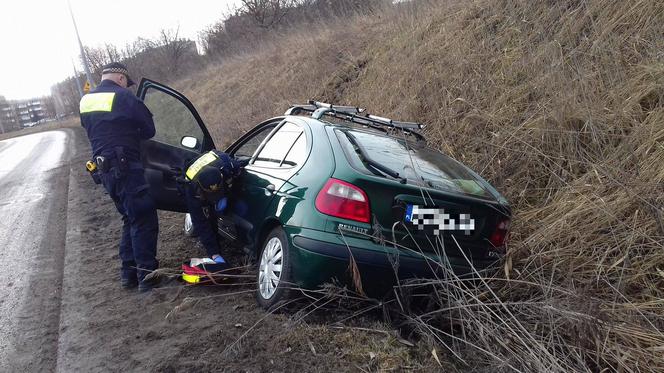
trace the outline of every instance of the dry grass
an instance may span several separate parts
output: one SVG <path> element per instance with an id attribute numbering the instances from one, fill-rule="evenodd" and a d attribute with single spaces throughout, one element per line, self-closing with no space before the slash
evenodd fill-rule
<path id="1" fill-rule="evenodd" d="M 433 284 L 441 297 L 436 312 L 411 318 L 437 344 L 448 346 L 452 354 L 476 369 L 499 363 L 498 370 L 549 371 L 664 371 L 664 51 L 664 3 L 657 0 L 629 1 L 544 1 L 504 0 L 459 2 L 434 1 L 333 24 L 284 36 L 279 43 L 259 46 L 255 53 L 239 56 L 178 84 L 200 108 L 219 144 L 225 144 L 260 120 L 280 114 L 289 103 L 314 98 L 364 106 L 374 112 L 397 118 L 427 123 L 430 144 L 472 166 L 507 195 L 515 210 L 512 240 L 504 276 L 473 289 L 451 276 Z"/>

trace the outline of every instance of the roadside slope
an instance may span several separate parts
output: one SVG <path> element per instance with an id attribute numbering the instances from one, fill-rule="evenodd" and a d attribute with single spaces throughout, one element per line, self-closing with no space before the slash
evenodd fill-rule
<path id="1" fill-rule="evenodd" d="M 505 346 L 500 338 L 486 338 L 481 324 L 468 326 L 490 352 L 498 344 L 507 350 L 504 357 L 486 356 L 487 361 L 517 359 L 528 369 L 541 365 L 540 356 L 565 361 L 569 369 L 630 369 L 636 365 L 646 370 L 664 370 L 664 360 L 659 352 L 664 344 L 662 300 L 664 296 L 664 188 L 664 130 L 664 66 L 662 62 L 664 5 L 661 1 L 616 2 L 607 0 L 536 2 L 524 0 L 476 1 L 463 2 L 435 1 L 412 2 L 385 13 L 351 19 L 287 35 L 277 44 L 259 46 L 255 53 L 234 58 L 177 84 L 197 104 L 219 144 L 224 144 L 255 123 L 280 114 L 292 103 L 313 98 L 367 107 L 369 111 L 395 118 L 425 122 L 430 144 L 472 166 L 507 195 L 515 210 L 512 244 L 504 273 L 522 282 L 497 287 L 498 301 L 510 304 L 525 329 L 539 331 L 525 339 L 511 334 L 510 340 L 534 340 L 543 353 L 519 357 L 520 349 L 530 350 L 529 343 Z"/>

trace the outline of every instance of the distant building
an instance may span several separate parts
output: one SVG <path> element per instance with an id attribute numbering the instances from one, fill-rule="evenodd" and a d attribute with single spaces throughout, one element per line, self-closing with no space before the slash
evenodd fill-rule
<path id="1" fill-rule="evenodd" d="M 25 100 L 16 100 L 8 101 L 0 98 L 0 130 L 3 132 L 8 132 L 35 125 L 53 117 L 54 113 L 49 112 L 47 101 L 51 98 L 46 97 L 44 98 L 36 98 Z"/>
<path id="2" fill-rule="evenodd" d="M 20 129 L 20 124 L 18 120 L 14 106 L 8 101 L 4 100 L 4 98 L 0 97 L 0 132 L 4 133 Z"/>
<path id="3" fill-rule="evenodd" d="M 17 104 L 18 116 L 21 126 L 29 126 L 37 123 L 45 119 L 46 119 L 46 111 L 45 106 L 41 99 L 29 99 L 31 100 L 18 101 Z"/>

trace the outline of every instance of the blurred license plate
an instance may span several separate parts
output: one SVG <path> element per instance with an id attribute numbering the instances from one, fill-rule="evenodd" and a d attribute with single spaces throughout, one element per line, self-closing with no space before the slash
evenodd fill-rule
<path id="1" fill-rule="evenodd" d="M 433 234 L 438 234 L 444 230 L 459 230 L 464 231 L 467 236 L 475 229 L 475 220 L 468 214 L 455 214 L 447 213 L 444 209 L 427 207 L 417 205 L 407 204 L 404 220 L 408 223 L 412 224 L 420 230 L 433 230 Z"/>

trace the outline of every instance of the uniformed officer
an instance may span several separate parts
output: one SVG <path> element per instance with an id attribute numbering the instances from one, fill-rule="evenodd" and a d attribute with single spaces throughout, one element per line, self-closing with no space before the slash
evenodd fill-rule
<path id="1" fill-rule="evenodd" d="M 93 158 L 100 172 L 102 184 L 112 199 L 123 220 L 123 227 L 119 250 L 121 262 L 121 285 L 125 288 L 131 288 L 138 285 L 140 291 L 150 291 L 155 283 L 144 279 L 146 275 L 157 268 L 156 251 L 158 232 L 158 220 L 154 202 L 149 192 L 140 158 L 140 141 L 152 138 L 156 133 L 151 113 L 144 103 L 126 88 L 134 84 L 123 64 L 115 62 L 103 67 L 101 84 L 81 99 L 80 106 L 81 123 L 86 130 L 92 149 Z"/>
<path id="2" fill-rule="evenodd" d="M 216 227 L 212 225 L 210 219 L 206 217 L 202 209 L 206 204 L 220 213 L 226 208 L 227 196 L 231 189 L 233 180 L 239 175 L 246 162 L 239 161 L 220 151 L 212 150 L 193 161 L 190 166 L 186 169 L 185 176 L 186 183 L 184 192 L 187 205 L 195 231 L 199 236 L 200 241 L 209 256 L 218 264 L 225 264 L 226 260 L 222 257 L 216 234 Z"/>

